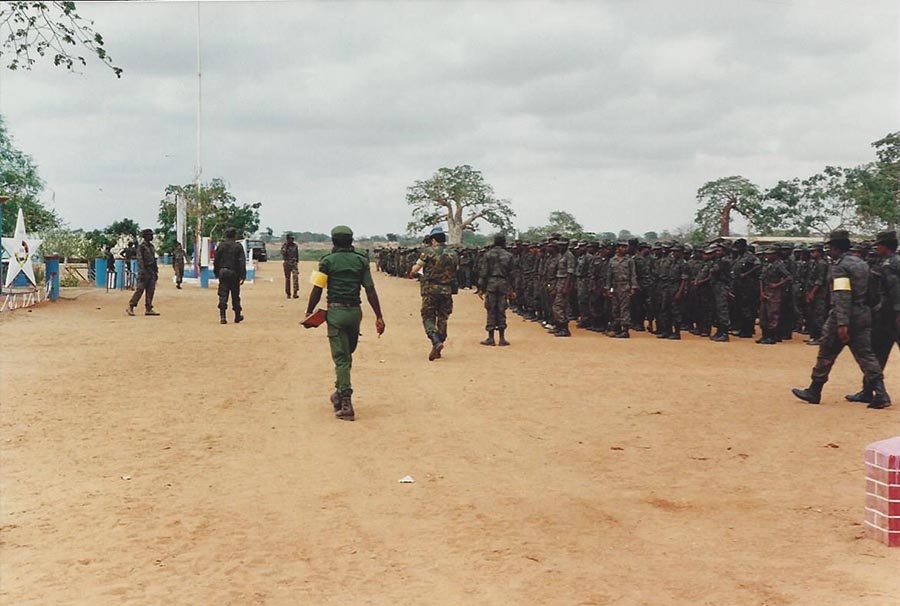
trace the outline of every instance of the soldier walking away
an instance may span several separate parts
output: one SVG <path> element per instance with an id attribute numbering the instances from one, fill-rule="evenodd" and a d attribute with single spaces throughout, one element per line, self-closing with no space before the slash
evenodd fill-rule
<path id="1" fill-rule="evenodd" d="M 453 309 L 452 293 L 458 267 L 458 256 L 456 252 L 446 247 L 446 235 L 438 226 L 429 233 L 430 245 L 422 250 L 420 257 L 410 270 L 409 276 L 414 277 L 421 269 L 423 273 L 421 292 L 422 296 L 421 315 L 425 332 L 432 346 L 428 357 L 429 361 L 439 359 L 446 340 L 448 319 Z"/>
<path id="2" fill-rule="evenodd" d="M 299 258 L 299 249 L 294 240 L 294 235 L 291 233 L 286 233 L 286 242 L 281 245 L 281 253 L 283 260 L 283 266 L 286 298 L 299 298 L 299 274 L 298 270 Z"/>
<path id="3" fill-rule="evenodd" d="M 181 242 L 176 242 L 173 254 L 173 260 L 172 262 L 176 280 L 176 288 L 181 290 L 181 285 L 183 281 L 185 262 L 185 254 Z"/>
<path id="4" fill-rule="evenodd" d="M 883 372 L 895 343 L 900 345 L 900 255 L 897 254 L 898 242 L 896 231 L 879 232 L 874 243 L 875 251 L 879 259 L 876 269 L 880 284 L 880 299 L 874 308 L 871 334 L 873 352 Z M 873 404 L 873 390 L 864 380 L 862 388 L 858 393 L 845 396 L 847 401 Z"/>
<path id="5" fill-rule="evenodd" d="M 493 245 L 483 256 L 479 265 L 477 294 L 484 302 L 487 315 L 486 324 L 487 338 L 479 343 L 488 346 L 495 346 L 494 336 L 495 330 L 499 333 L 499 346 L 508 346 L 509 342 L 505 339 L 505 332 L 507 327 L 506 314 L 509 294 L 512 290 L 512 281 L 515 264 L 513 255 L 505 249 L 506 243 L 505 235 L 499 234 L 494 236 Z"/>
<path id="6" fill-rule="evenodd" d="M 134 310 L 143 295 L 145 295 L 145 316 L 159 316 L 160 314 L 153 309 L 153 301 L 158 275 L 158 269 L 156 253 L 152 242 L 154 234 L 153 230 L 148 228 L 141 232 L 143 240 L 137 249 L 136 254 L 138 272 L 135 290 L 130 300 L 126 313 L 130 316 L 134 316 Z"/>
<path id="7" fill-rule="evenodd" d="M 829 254 L 836 262 L 832 267 L 832 306 L 823 329 L 822 343 L 819 347 L 817 362 L 812 372 L 810 385 L 805 389 L 793 389 L 792 393 L 798 398 L 811 404 L 820 404 L 822 387 L 827 382 L 831 368 L 844 347 L 848 345 L 864 376 L 864 384 L 871 394 L 869 408 L 887 408 L 891 401 L 884 384 L 882 369 L 871 347 L 872 316 L 867 301 L 869 270 L 867 263 L 848 252 L 851 245 L 848 232 L 844 230 L 836 230 L 831 233 L 828 240 Z"/>
<path id="8" fill-rule="evenodd" d="M 335 389 L 330 398 L 336 417 L 341 420 L 355 421 L 355 413 L 352 402 L 353 391 L 351 381 L 352 356 L 358 344 L 359 330 L 362 317 L 360 290 L 365 289 L 367 299 L 376 317 L 375 325 L 378 336 L 384 333 L 385 325 L 377 294 L 370 270 L 368 257 L 353 248 L 353 232 L 349 226 L 340 225 L 333 228 L 331 232 L 333 251 L 320 259 L 318 270 L 312 277 L 313 287 L 310 293 L 306 313 L 307 319 L 313 314 L 327 285 L 327 307 L 326 318 L 330 348 L 335 370 Z M 304 320 L 303 327 L 311 328 Z"/>
<path id="9" fill-rule="evenodd" d="M 220 324 L 227 324 L 226 314 L 229 296 L 230 294 L 235 323 L 240 323 L 243 319 L 240 297 L 240 288 L 246 277 L 246 256 L 242 245 L 235 241 L 237 231 L 233 228 L 228 228 L 225 232 L 226 239 L 218 244 L 214 256 L 214 273 L 219 282 L 218 287 L 218 306 L 220 313 Z"/>

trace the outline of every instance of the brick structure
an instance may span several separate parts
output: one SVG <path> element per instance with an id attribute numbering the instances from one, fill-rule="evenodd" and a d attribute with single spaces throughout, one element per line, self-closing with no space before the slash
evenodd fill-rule
<path id="1" fill-rule="evenodd" d="M 870 444 L 865 450 L 866 483 L 865 512 L 865 521 L 866 535 L 888 546 L 900 546 L 900 437 L 895 437 Z"/>

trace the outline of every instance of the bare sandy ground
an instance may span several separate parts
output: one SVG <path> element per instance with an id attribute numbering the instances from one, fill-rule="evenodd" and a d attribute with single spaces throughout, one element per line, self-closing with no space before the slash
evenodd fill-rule
<path id="1" fill-rule="evenodd" d="M 98 292 L 0 317 L 0 457 L 0 601 L 10 605 L 136 604 L 221 605 L 371 604 L 404 605 L 756 605 L 879 606 L 898 603 L 898 552 L 863 537 L 864 445 L 897 434 L 897 407 L 874 412 L 841 399 L 860 384 L 850 352 L 840 358 L 820 407 L 795 402 L 788 389 L 806 384 L 816 350 L 796 342 L 768 348 L 743 340 L 721 345 L 690 337 L 678 344 L 641 336 L 625 342 L 579 331 L 571 340 L 556 339 L 512 315 L 509 349 L 481 347 L 483 311 L 469 291 L 458 296 L 443 360 L 430 363 L 419 319 L 417 283 L 376 275 L 388 329 L 378 340 L 367 309 L 354 368 L 356 423 L 335 420 L 328 401 L 333 378 L 325 331 L 300 329 L 308 285 L 299 300 L 283 299 L 279 263 L 262 264 L 262 281 L 244 287 L 246 323 L 218 325 L 214 291 L 160 285 L 156 317 L 125 317 L 127 294 Z M 895 399 L 900 398 L 896 351 L 887 378 Z M 397 483 L 409 473 L 416 483 Z"/>

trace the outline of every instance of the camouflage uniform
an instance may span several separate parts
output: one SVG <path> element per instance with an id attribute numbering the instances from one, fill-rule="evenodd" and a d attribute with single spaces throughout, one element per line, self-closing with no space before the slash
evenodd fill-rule
<path id="1" fill-rule="evenodd" d="M 723 340 L 727 340 L 728 330 L 730 326 L 729 301 L 728 296 L 731 291 L 731 261 L 725 257 L 713 258 L 710 267 L 710 274 L 712 291 L 714 299 L 714 307 L 715 313 L 714 317 L 717 333 L 723 335 Z"/>
<path id="2" fill-rule="evenodd" d="M 282 244 L 281 249 L 281 253 L 283 260 L 283 266 L 285 290 L 285 294 L 289 297 L 293 294 L 294 299 L 299 297 L 299 273 L 298 269 L 299 259 L 299 249 L 297 244 L 292 240 Z M 293 291 L 290 290 L 293 285 Z"/>
<path id="3" fill-rule="evenodd" d="M 650 303 L 649 299 L 652 292 L 652 262 L 651 257 L 643 255 L 639 253 L 634 257 L 635 271 L 639 288 L 632 300 L 632 322 L 636 330 L 643 331 L 645 321 L 650 319 L 649 311 Z"/>
<path id="4" fill-rule="evenodd" d="M 561 248 L 556 265 L 555 284 L 555 292 L 553 298 L 553 308 L 552 306 L 554 320 L 559 326 L 563 326 L 568 323 L 569 319 L 568 309 L 569 305 L 568 298 L 571 279 L 574 275 L 575 271 L 575 258 L 573 252 L 564 244 L 560 244 Z"/>
<path id="5" fill-rule="evenodd" d="M 829 290 L 827 284 L 829 269 L 828 261 L 821 257 L 817 259 L 810 259 L 807 264 L 806 279 L 804 289 L 808 297 L 812 294 L 812 299 L 806 303 L 807 316 L 806 326 L 811 340 L 819 340 L 822 335 L 822 330 L 827 316 L 828 298 Z"/>
<path id="6" fill-rule="evenodd" d="M 634 260 L 626 255 L 616 255 L 609 260 L 607 267 L 607 273 L 606 282 L 609 286 L 609 293 L 611 301 L 611 316 L 616 334 L 626 334 L 631 324 L 631 294 L 638 288 L 638 284 Z"/>
<path id="7" fill-rule="evenodd" d="M 496 330 L 504 331 L 507 327 L 506 312 L 508 301 L 508 294 L 511 289 L 511 282 L 515 268 L 513 255 L 500 246 L 493 246 L 482 258 L 479 266 L 478 285 L 479 290 L 484 294 L 484 305 L 487 312 L 486 330 L 490 332 Z"/>
<path id="8" fill-rule="evenodd" d="M 744 247 L 732 265 L 735 302 L 736 320 L 738 331 L 738 336 L 745 338 L 752 337 L 755 331 L 755 326 L 759 305 L 760 291 L 758 274 L 761 268 L 761 261 L 751 252 Z"/>
<path id="9" fill-rule="evenodd" d="M 423 274 L 421 315 L 425 332 L 429 339 L 433 341 L 435 336 L 442 342 L 447 339 L 447 321 L 453 310 L 452 285 L 456 275 L 458 263 L 458 257 L 456 252 L 442 245 L 423 249 L 418 261 L 422 265 Z"/>
<path id="10" fill-rule="evenodd" d="M 173 267 L 176 279 L 176 288 L 180 288 L 183 281 L 185 262 L 185 253 L 182 247 L 178 247 L 173 252 Z"/>
<path id="11" fill-rule="evenodd" d="M 772 340 L 778 340 L 780 320 L 780 315 L 782 311 L 782 297 L 784 293 L 784 285 L 774 286 L 776 284 L 790 277 L 790 273 L 781 259 L 777 258 L 763 265 L 760 275 L 761 302 L 759 315 L 760 319 L 760 326 L 764 333 L 764 341 L 768 336 Z"/>

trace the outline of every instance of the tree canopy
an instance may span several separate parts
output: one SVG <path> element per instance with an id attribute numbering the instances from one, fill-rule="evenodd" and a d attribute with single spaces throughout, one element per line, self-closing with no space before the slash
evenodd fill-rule
<path id="1" fill-rule="evenodd" d="M 746 218 L 751 225 L 763 218 L 760 188 L 742 176 L 731 176 L 706 183 L 697 192 L 697 198 L 700 208 L 696 211 L 695 222 L 701 232 L 707 236 L 729 236 L 733 212 Z"/>
<path id="2" fill-rule="evenodd" d="M 53 209 L 47 207 L 40 201 L 39 197 L 43 190 L 43 183 L 38 174 L 37 167 L 31 157 L 15 148 L 6 128 L 4 120 L 0 116 L 0 195 L 8 196 L 9 200 L 3 206 L 2 234 L 10 234 L 14 231 L 19 208 L 23 210 L 26 228 L 34 232 L 42 232 L 61 226 L 61 220 Z"/>
<path id="3" fill-rule="evenodd" d="M 226 229 L 233 226 L 240 237 L 246 237 L 259 229 L 259 209 L 262 203 L 239 204 L 223 179 L 215 178 L 206 184 L 202 184 L 198 190 L 195 184 L 182 185 L 169 185 L 165 191 L 166 196 L 160 203 L 158 217 L 160 228 L 157 232 L 162 240 L 160 250 L 165 253 L 174 249 L 175 240 L 176 196 L 182 196 L 186 201 L 186 236 L 187 242 L 183 243 L 187 251 L 192 249 L 192 244 L 196 236 L 207 236 L 217 239 L 222 238 Z"/>
<path id="4" fill-rule="evenodd" d="M 446 222 L 449 235 L 448 242 L 455 244 L 462 243 L 463 230 L 478 231 L 481 223 L 486 223 L 503 232 L 513 232 L 512 220 L 515 215 L 509 201 L 495 197 L 493 188 L 484 179 L 481 173 L 467 164 L 450 168 L 442 167 L 429 179 L 415 182 L 407 190 L 406 201 L 412 208 L 412 219 L 406 228 L 412 233 Z"/>
<path id="5" fill-rule="evenodd" d="M 520 233 L 519 237 L 525 241 L 534 242 L 544 239 L 555 233 L 571 238 L 581 238 L 584 234 L 584 228 L 576 219 L 572 214 L 564 211 L 557 210 L 550 213 L 548 217 L 548 223 L 545 225 L 532 227 Z"/>
<path id="6" fill-rule="evenodd" d="M 50 56 L 55 66 L 62 66 L 72 72 L 77 65 L 86 66 L 87 61 L 83 53 L 95 56 L 120 78 L 123 70 L 114 65 L 105 48 L 103 37 L 93 29 L 93 21 L 82 18 L 77 12 L 75 2 L 67 1 L 44 2 L 40 1 L 7 1 L 0 3 L 0 55 L 7 61 L 6 66 L 9 70 L 31 69 L 40 57 Z"/>

